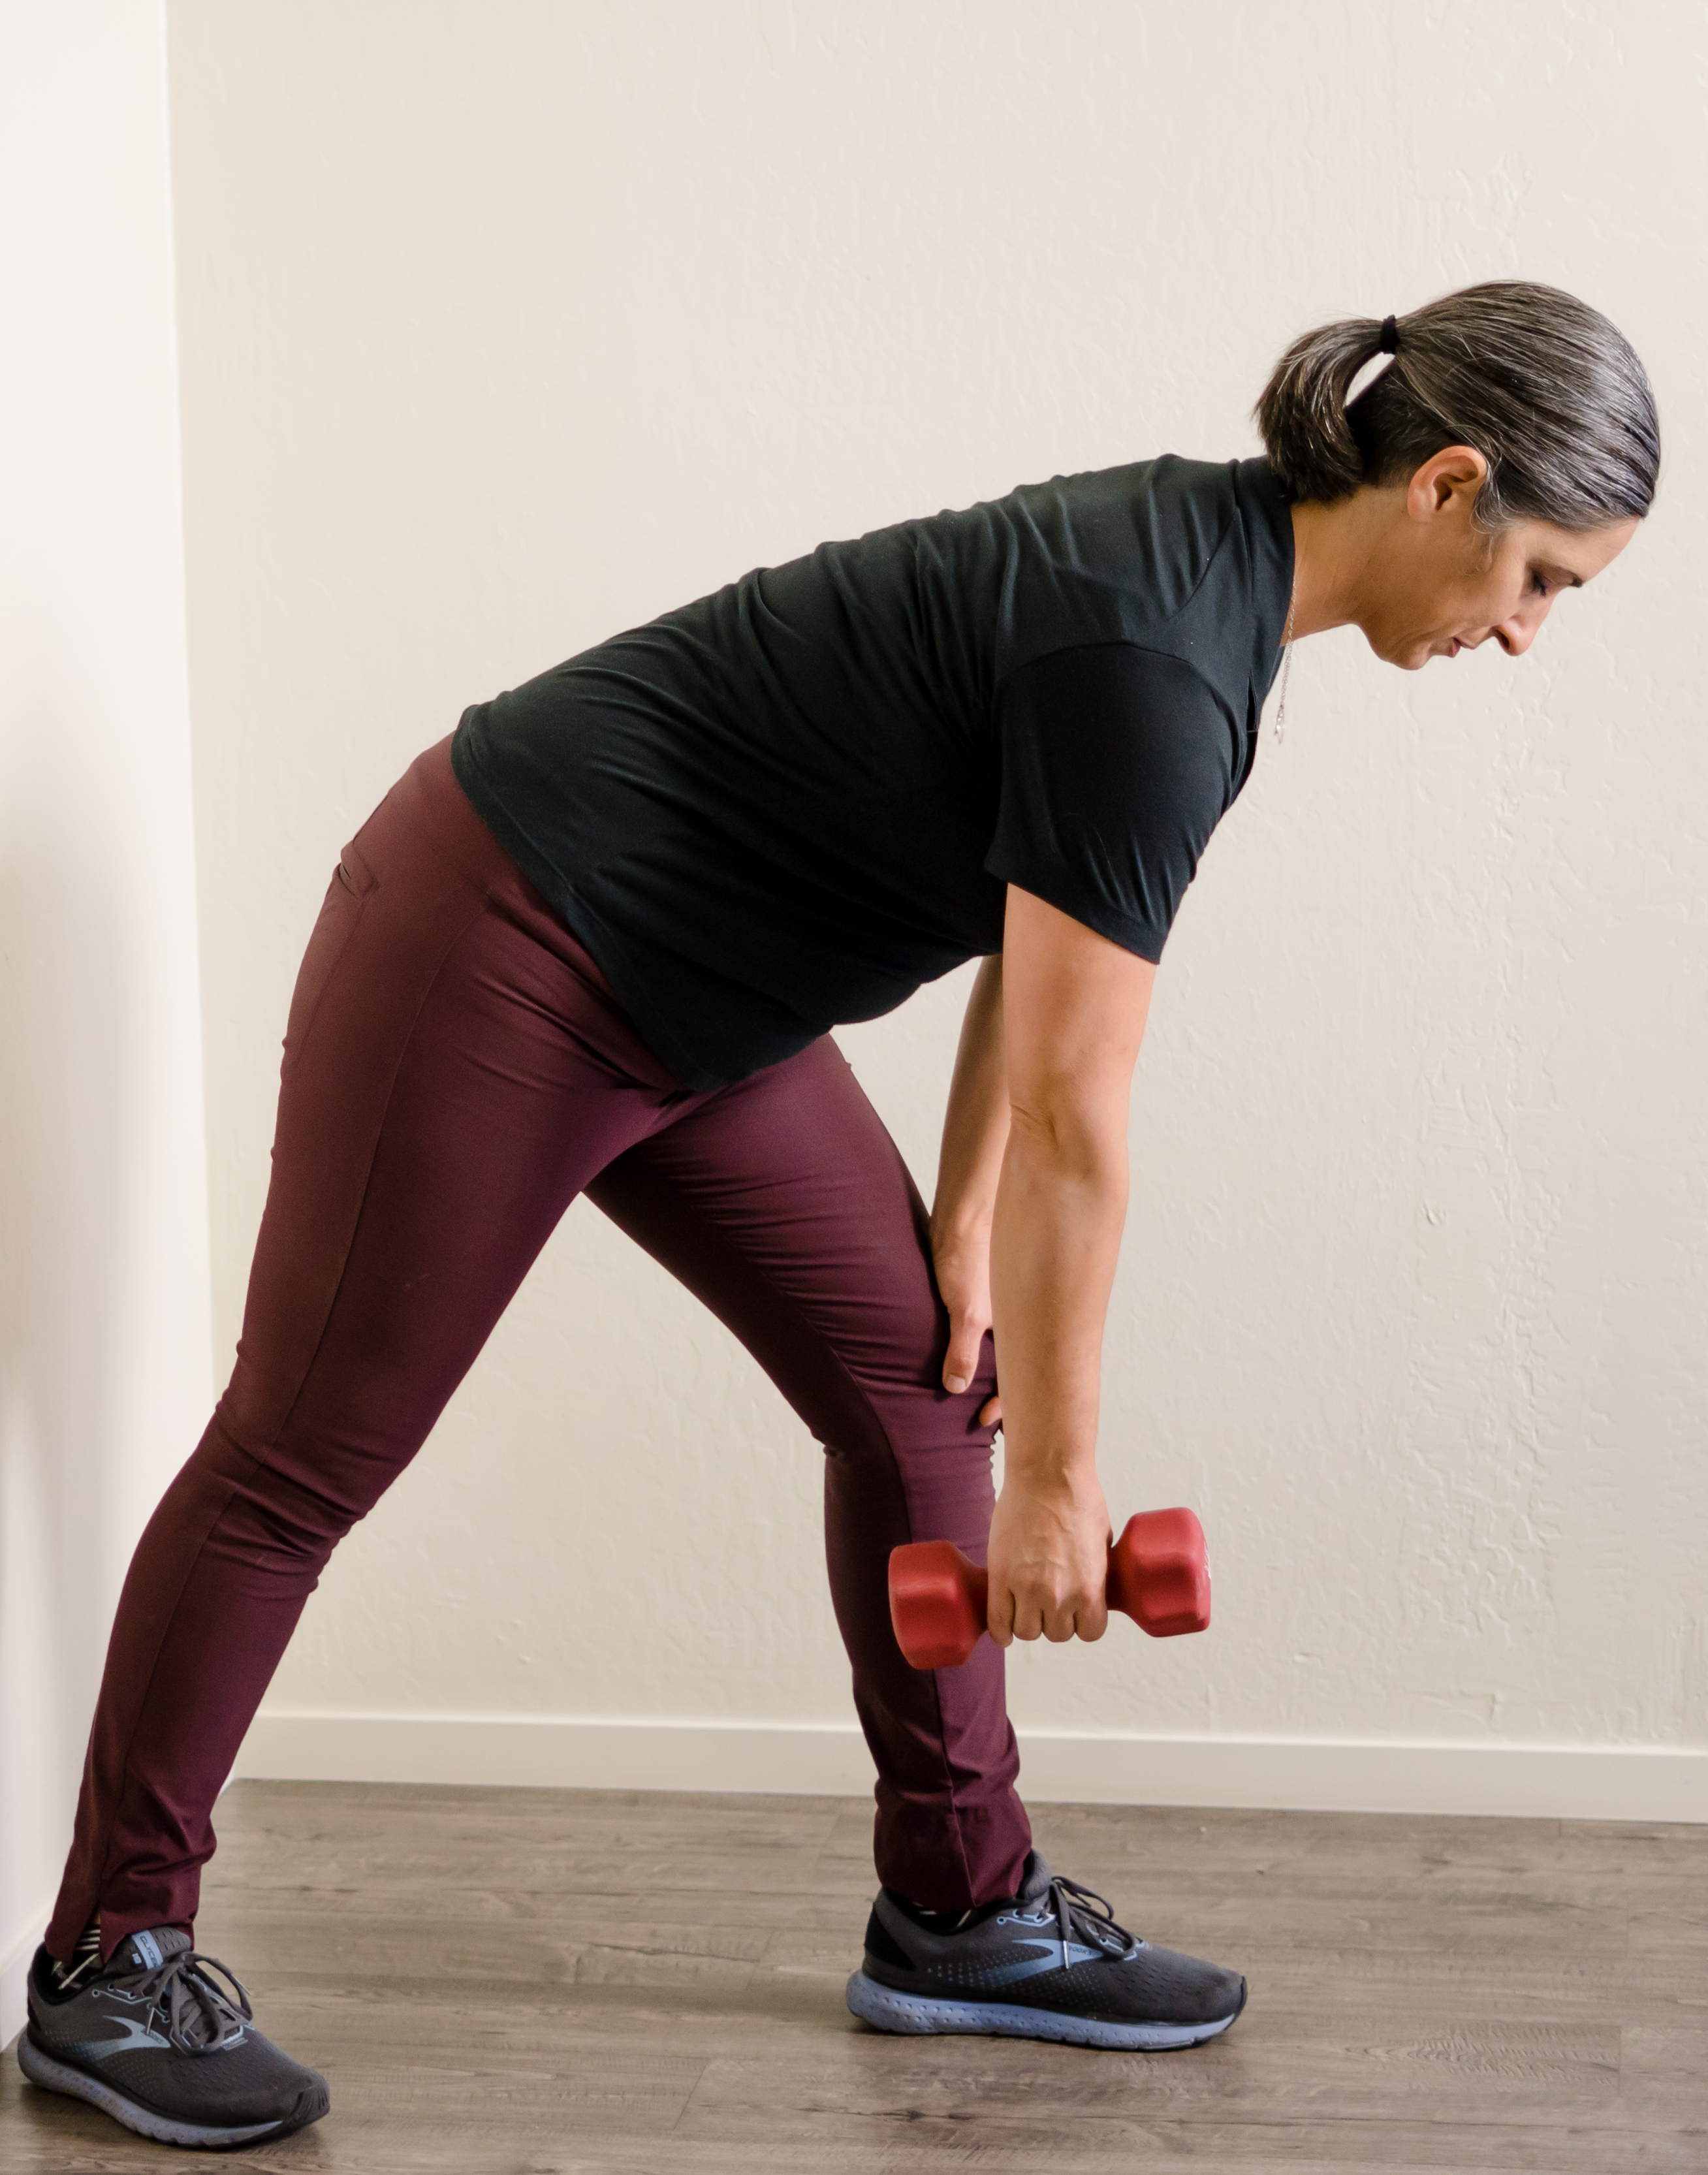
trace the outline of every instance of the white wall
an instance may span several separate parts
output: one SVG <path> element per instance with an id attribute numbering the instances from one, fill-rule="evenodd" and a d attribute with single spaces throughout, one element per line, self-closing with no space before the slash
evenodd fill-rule
<path id="1" fill-rule="evenodd" d="M 140 1526 L 204 1422 L 209 1392 L 207 1236 L 176 395 L 163 8 L 136 0 L 64 0 L 0 8 L 0 266 L 7 332 L 0 345 L 0 2044 L 22 2021 L 22 1972 L 59 1876 L 101 1657 L 122 1572 Z"/>
<path id="2" fill-rule="evenodd" d="M 1209 1526 L 1219 1583 L 1212 1635 L 1155 1647 L 1120 1625 L 1100 1650 L 1022 1653 L 1012 1677 L 1035 1785 L 1239 1796 L 1702 1812 L 1705 1112 L 1708 1047 L 1699 633 L 1708 306 L 1694 268 L 1708 157 L 1699 102 L 1708 24 L 1700 9 L 1426 7 L 910 4 L 177 0 L 171 7 L 218 1350 L 229 1351 L 265 1181 L 279 1037 L 296 961 L 335 852 L 403 765 L 474 700 L 762 560 L 1045 475 L 1165 449 L 1221 457 L 1251 448 L 1249 406 L 1283 341 L 1326 315 L 1403 309 L 1472 277 L 1520 274 L 1571 286 L 1612 312 L 1651 366 L 1667 434 L 1664 496 L 1624 562 L 1560 610 L 1532 661 L 1484 656 L 1402 680 L 1346 635 L 1307 645 L 1293 674 L 1291 728 L 1217 840 L 1169 948 L 1134 1104 L 1135 1198 L 1108 1348 L 1104 1469 L 1117 1509 L 1190 1500 Z M 587 1211 L 574 1212 L 423 1457 L 332 1566 L 248 1755 L 263 1769 L 789 1780 L 859 1771 L 819 1553 L 817 1453 L 741 1352 Z M 961 985 L 845 1040 L 928 1189 Z"/>

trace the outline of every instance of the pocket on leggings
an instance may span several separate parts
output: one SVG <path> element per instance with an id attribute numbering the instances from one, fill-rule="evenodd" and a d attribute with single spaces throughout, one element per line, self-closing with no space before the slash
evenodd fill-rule
<path id="1" fill-rule="evenodd" d="M 309 1035 L 322 999 L 334 974 L 369 897 L 377 889 L 379 881 L 353 843 L 344 848 L 331 880 L 301 963 L 293 993 L 285 1036 L 282 1073 L 289 1071 Z"/>

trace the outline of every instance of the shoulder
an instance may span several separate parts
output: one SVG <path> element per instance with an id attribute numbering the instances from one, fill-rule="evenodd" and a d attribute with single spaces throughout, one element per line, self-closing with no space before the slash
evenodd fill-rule
<path id="1" fill-rule="evenodd" d="M 1250 533 L 1254 488 L 1244 463 L 1196 461 L 1171 454 L 1110 469 L 1069 475 L 1020 488 L 997 504 L 1013 535 L 1011 604 L 998 673 L 1016 670 L 1049 650 L 1084 643 L 1122 640 L 1198 654 L 1222 649 L 1238 626 L 1242 659 L 1248 649 L 1255 556 Z M 1218 686 L 1229 676 L 1218 656 L 1206 667 Z"/>
<path id="2" fill-rule="evenodd" d="M 1027 519 L 1052 534 L 1071 538 L 1093 557 L 1114 552 L 1133 576 L 1147 572 L 1164 585 L 1201 577 L 1239 520 L 1232 464 L 1211 464 L 1167 454 L 1141 462 L 1054 478 L 1045 484 L 1020 487 L 1011 501 Z"/>

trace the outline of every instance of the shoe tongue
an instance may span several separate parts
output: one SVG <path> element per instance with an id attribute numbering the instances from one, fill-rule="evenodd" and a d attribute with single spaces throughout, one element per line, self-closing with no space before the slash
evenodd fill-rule
<path id="1" fill-rule="evenodd" d="M 166 1926 L 133 1934 L 122 1942 L 111 1961 L 136 1971 L 154 1970 L 172 1955 L 192 1947 L 190 1937 L 176 1927 Z"/>
<path id="2" fill-rule="evenodd" d="M 1050 1866 L 1041 1852 L 1034 1849 L 1029 1852 L 1017 1900 L 1022 1902 L 1033 1902 L 1046 1896 L 1053 1876 Z"/>

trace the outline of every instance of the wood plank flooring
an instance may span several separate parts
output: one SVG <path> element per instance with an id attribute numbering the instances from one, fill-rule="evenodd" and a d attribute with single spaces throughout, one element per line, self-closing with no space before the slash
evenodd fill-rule
<path id="1" fill-rule="evenodd" d="M 1228 2037 L 1188 2053 L 1137 2057 L 987 2039 L 902 2040 L 867 2031 L 843 2007 L 871 1890 L 869 1805 L 854 1800 L 244 1782 L 226 1795 L 198 1937 L 248 1982 L 263 2030 L 330 2078 L 333 2115 L 296 2138 L 244 2155 L 248 2167 L 367 2175 L 581 2175 L 630 2170 L 643 2175 L 908 2175 L 914 2170 L 1093 2175 L 1137 2168 L 1163 2175 L 1347 2175 L 1708 2172 L 1708 1827 L 1063 1807 L 1038 1809 L 1038 1841 L 1056 1866 L 1109 1896 L 1133 1929 L 1245 1970 L 1251 2004 Z M 0 2167 L 6 2175 L 101 2175 L 165 2165 L 169 2157 L 76 2104 L 26 2086 L 9 2052 L 0 2069 Z"/>

